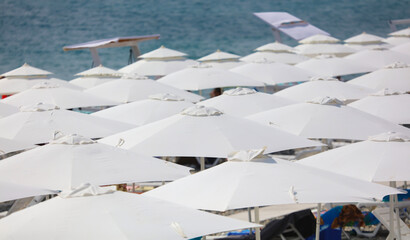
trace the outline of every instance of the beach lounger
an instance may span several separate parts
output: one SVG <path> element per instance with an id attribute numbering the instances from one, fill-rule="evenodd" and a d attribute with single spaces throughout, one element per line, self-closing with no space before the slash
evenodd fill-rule
<path id="1" fill-rule="evenodd" d="M 390 231 L 390 209 L 387 207 L 377 207 L 372 213 L 376 216 L 379 221 Z M 401 220 L 398 222 L 400 223 L 400 227 L 401 239 L 404 240 L 410 240 L 410 228 Z M 399 235 L 398 229 L 395 227 L 399 226 L 397 224 L 397 219 L 396 215 L 393 219 L 396 232 L 396 235 Z"/>

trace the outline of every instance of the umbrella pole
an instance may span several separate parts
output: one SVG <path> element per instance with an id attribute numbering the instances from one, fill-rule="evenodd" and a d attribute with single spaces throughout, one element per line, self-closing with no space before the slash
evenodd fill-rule
<path id="1" fill-rule="evenodd" d="M 255 223 L 258 224 L 260 223 L 259 212 L 259 207 L 254 207 L 255 213 Z M 261 240 L 260 229 L 258 226 L 256 229 L 255 227 L 255 240 Z"/>
<path id="2" fill-rule="evenodd" d="M 205 169 L 205 157 L 200 157 L 200 171 L 206 170 Z"/>
<path id="3" fill-rule="evenodd" d="M 393 239 L 395 238 L 394 221 L 394 197 L 395 196 L 391 195 L 389 197 L 390 217 L 389 215 L 390 221 L 390 232 L 387 238 L 388 239 Z M 394 187 L 395 189 L 396 185 L 395 182 L 391 181 L 390 183 L 390 187 Z"/>
<path id="4" fill-rule="evenodd" d="M 315 239 L 318 240 L 319 240 L 320 234 L 320 223 L 321 215 L 320 217 L 321 209 L 321 203 L 318 203 L 317 210 L 316 226 L 316 234 Z"/>
<path id="5" fill-rule="evenodd" d="M 251 222 L 252 222 L 252 219 L 251 208 L 248 208 L 248 221 Z M 252 233 L 252 228 L 250 228 L 249 231 L 249 235 L 253 234 Z"/>
<path id="6" fill-rule="evenodd" d="M 399 208 L 395 208 L 397 220 L 397 228 L 398 232 L 397 237 L 398 240 L 401 240 L 401 229 L 400 222 L 401 220 L 399 214 Z M 394 200 L 397 204 L 398 202 L 398 196 L 396 193 L 394 196 Z"/>

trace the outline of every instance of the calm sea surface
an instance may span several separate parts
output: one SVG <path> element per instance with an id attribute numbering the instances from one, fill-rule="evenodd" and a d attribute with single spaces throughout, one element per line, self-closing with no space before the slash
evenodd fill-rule
<path id="1" fill-rule="evenodd" d="M 340 39 L 345 39 L 364 31 L 384 37 L 390 32 L 387 20 L 410 18 L 410 0 L 402 0 L 270 0 L 165 0 L 161 1 L 147 0 L 90 0 L 84 1 L 72 0 L 0 0 L 0 74 L 20 66 L 25 62 L 37 67 L 53 72 L 59 77 L 68 80 L 72 79 L 75 73 L 88 69 L 93 64 L 88 50 L 63 52 L 63 46 L 99 39 L 121 36 L 160 34 L 162 39 L 140 43 L 140 48 L 143 53 L 156 49 L 161 45 L 187 53 L 190 58 L 196 59 L 213 52 L 218 49 L 243 56 L 252 52 L 256 47 L 274 41 L 269 26 L 254 16 L 252 12 L 275 11 L 286 11 L 319 27 Z M 104 65 L 116 69 L 123 67 L 128 63 L 129 50 L 125 48 L 118 49 L 104 49 L 99 52 Z M 296 42 L 289 38 L 284 38 L 284 43 L 295 46 Z"/>

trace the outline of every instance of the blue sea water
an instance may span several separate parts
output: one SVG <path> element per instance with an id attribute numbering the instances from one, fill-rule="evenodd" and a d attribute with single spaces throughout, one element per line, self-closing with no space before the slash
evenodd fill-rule
<path id="1" fill-rule="evenodd" d="M 218 49 L 243 56 L 251 53 L 257 47 L 275 40 L 269 26 L 254 16 L 252 12 L 279 11 L 286 11 L 323 29 L 339 39 L 345 39 L 364 31 L 384 37 L 390 32 L 387 20 L 410 18 L 410 0 L 201 0 L 89 0 L 85 1 L 75 0 L 0 0 L 0 74 L 20 66 L 25 62 L 37 67 L 53 72 L 59 77 L 68 80 L 72 79 L 74 74 L 90 68 L 92 61 L 88 50 L 63 52 L 63 46 L 111 37 L 160 34 L 162 39 L 140 43 L 142 53 L 157 49 L 160 45 L 187 53 L 190 58 L 196 59 L 213 52 Z M 116 69 L 123 67 L 128 63 L 129 50 L 125 48 L 99 50 L 100 56 L 104 65 Z M 284 43 L 294 46 L 298 43 L 294 40 L 284 37 Z"/>

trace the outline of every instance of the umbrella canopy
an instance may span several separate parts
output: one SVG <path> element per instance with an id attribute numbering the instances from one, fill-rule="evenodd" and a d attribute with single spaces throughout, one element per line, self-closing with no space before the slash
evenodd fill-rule
<path id="1" fill-rule="evenodd" d="M 48 84 L 59 85 L 60 87 L 67 88 L 74 90 L 80 90 L 84 89 L 80 86 L 77 86 L 70 83 L 64 80 L 59 79 L 55 78 L 45 79 L 36 79 L 18 78 L 14 79 L 14 78 L 6 78 L 0 80 L 0 94 L 9 95 L 15 94 L 31 88 L 38 84 L 42 84 L 44 83 Z"/>
<path id="2" fill-rule="evenodd" d="M 45 77 L 49 75 L 53 74 L 53 73 L 37 68 L 33 67 L 26 63 L 25 63 L 20 67 L 5 73 L 1 74 L 0 76 L 11 78 L 38 78 Z"/>
<path id="3" fill-rule="evenodd" d="M 403 44 L 410 42 L 410 37 L 389 37 L 382 41 L 384 42 L 395 46 Z"/>
<path id="4" fill-rule="evenodd" d="M 120 139 L 122 140 L 121 148 L 127 149 L 153 156 L 188 156 L 211 157 L 219 157 L 226 158 L 229 153 L 238 149 L 253 148 L 267 146 L 267 152 L 274 152 L 288 149 L 309 147 L 322 145 L 321 144 L 298 137 L 279 130 L 261 125 L 245 119 L 224 114 L 217 109 L 200 106 L 194 106 L 184 110 L 179 114 L 127 131 L 104 138 L 98 141 L 111 145 L 117 145 Z"/>
<path id="5" fill-rule="evenodd" d="M 305 165 L 356 178 L 368 181 L 376 182 L 397 181 L 409 181 L 410 163 L 409 159 L 410 153 L 410 138 L 402 134 L 391 132 L 370 137 L 368 140 L 334 149 L 300 160 L 298 163 Z"/>
<path id="6" fill-rule="evenodd" d="M 179 58 L 183 58 L 187 56 L 188 55 L 184 53 L 179 51 L 167 48 L 165 46 L 161 46 L 161 47 L 150 52 L 140 55 L 139 58 L 146 59 L 162 59 Z"/>
<path id="7" fill-rule="evenodd" d="M 377 184 L 374 184 L 291 162 L 262 155 L 262 151 L 256 151 L 240 152 L 230 156 L 227 162 L 187 177 L 175 181 L 145 193 L 145 195 L 170 201 L 194 208 L 221 211 L 240 208 L 278 204 L 345 202 L 372 202 L 374 198 L 381 199 L 384 195 L 398 193 L 398 190 Z"/>
<path id="8" fill-rule="evenodd" d="M 299 43 L 304 44 L 314 44 L 331 43 L 336 43 L 340 42 L 340 40 L 336 38 L 327 35 L 317 34 L 303 39 L 299 41 Z"/>
<path id="9" fill-rule="evenodd" d="M 155 59 L 141 59 L 141 60 L 120 69 L 119 68 L 119 72 L 126 73 L 133 73 L 145 76 L 164 76 L 169 74 L 183 69 L 190 66 L 197 64 L 197 62 L 193 60 L 189 59 L 168 59 L 164 60 L 160 59 L 159 60 Z"/>
<path id="10" fill-rule="evenodd" d="M 376 70 L 390 64 L 397 62 L 401 62 L 410 64 L 410 55 L 405 54 L 397 52 L 385 48 L 373 49 L 360 51 L 354 54 L 350 55 L 344 58 L 352 62 L 355 62 L 367 65 L 374 68 Z"/>
<path id="11" fill-rule="evenodd" d="M 370 34 L 363 32 L 362 34 L 356 35 L 345 40 L 344 41 L 345 43 L 350 44 L 361 44 L 359 45 L 374 44 L 381 43 L 383 39 L 383 38 L 380 37 L 372 34 Z"/>
<path id="12" fill-rule="evenodd" d="M 209 65 L 203 63 L 172 73 L 158 80 L 158 82 L 175 87 L 181 89 L 194 91 L 206 89 L 219 88 L 226 87 L 249 86 L 266 86 L 263 82 L 255 80 L 249 77 L 243 75 L 219 68 L 215 68 Z"/>
<path id="13" fill-rule="evenodd" d="M 410 92 L 410 64 L 396 62 L 392 64 L 386 66 L 380 69 L 375 71 L 348 81 L 349 84 L 352 84 L 370 88 L 376 90 L 382 90 L 386 88 L 392 91 L 399 91 Z"/>
<path id="14" fill-rule="evenodd" d="M 235 116 L 242 117 L 250 115 L 258 112 L 265 111 L 271 109 L 288 105 L 295 103 L 291 100 L 273 95 L 264 93 L 258 92 L 252 89 L 244 88 L 235 88 L 237 89 L 226 90 L 222 95 L 212 98 L 206 100 L 197 104 L 209 107 L 214 107 L 220 110 L 225 113 Z"/>
<path id="15" fill-rule="evenodd" d="M 308 71 L 285 64 L 272 62 L 266 60 L 250 63 L 231 69 L 232 72 L 238 73 L 249 77 L 257 81 L 263 82 L 268 85 L 274 85 L 282 83 L 305 81 L 309 80 L 314 75 L 312 72 Z"/>
<path id="16" fill-rule="evenodd" d="M 147 99 L 137 101 L 102 110 L 91 114 L 92 115 L 104 118 L 115 120 L 132 124 L 139 126 L 143 125 L 171 116 L 180 112 L 184 109 L 193 105 L 193 103 L 171 94 L 155 94 L 157 95 L 152 95 Z"/>
<path id="17" fill-rule="evenodd" d="M 359 63 L 352 63 L 344 58 L 340 58 L 330 55 L 320 55 L 313 58 L 302 62 L 295 65 L 297 67 L 313 72 L 319 76 L 330 76 L 332 77 L 369 72 L 374 70 L 373 68 L 363 64 Z"/>
<path id="18" fill-rule="evenodd" d="M 98 188 L 88 185 L 83 185 L 77 189 L 60 193 L 57 197 L 20 211 L 0 220 L 0 229 L 3 239 L 17 239 L 38 238 L 65 239 L 152 239 L 184 240 L 214 233 L 259 226 L 259 225 L 233 219 L 189 208 L 176 204 L 146 196 Z"/>
<path id="19" fill-rule="evenodd" d="M 273 95 L 285 98 L 295 101 L 300 102 L 305 102 L 319 96 L 330 96 L 341 99 L 347 102 L 350 102 L 365 97 L 374 92 L 372 89 L 361 86 L 355 86 L 342 82 L 341 82 L 334 78 L 330 78 L 316 77 L 307 82 L 292 86 L 282 90 Z"/>
<path id="20" fill-rule="evenodd" d="M 387 89 L 378 92 L 373 94 L 367 97 L 361 99 L 350 104 L 349 106 L 371 114 L 390 121 L 397 124 L 410 124 L 410 94 L 406 94 L 398 92 L 394 92 Z"/>
<path id="21" fill-rule="evenodd" d="M 105 119 L 76 112 L 64 110 L 60 110 L 57 106 L 39 103 L 38 104 L 21 108 L 21 112 L 0 119 L 0 124 L 2 131 L 0 131 L 0 137 L 34 144 L 47 143 L 52 139 L 56 131 L 60 131 L 66 133 L 78 133 L 84 136 L 95 138 L 100 138 L 135 127 L 135 125 L 128 124 L 111 120 Z"/>
<path id="22" fill-rule="evenodd" d="M 51 194 L 55 194 L 58 192 L 45 189 L 28 186 L 22 185 L 14 184 L 7 182 L 0 181 L 0 203 L 2 202 L 24 198 L 34 196 Z"/>
<path id="23" fill-rule="evenodd" d="M 2 118 L 13 114 L 19 112 L 19 109 L 15 106 L 1 102 L 0 103 L 0 118 Z"/>
<path id="24" fill-rule="evenodd" d="M 396 31 L 388 34 L 388 35 L 396 37 L 409 37 L 410 39 L 410 27 L 408 27 L 408 28 Z"/>
<path id="25" fill-rule="evenodd" d="M 198 61 L 202 62 L 215 61 L 226 61 L 233 60 L 237 60 L 241 57 L 238 55 L 233 54 L 225 52 L 224 52 L 218 49 L 218 50 L 197 60 Z"/>
<path id="26" fill-rule="evenodd" d="M 254 53 L 253 53 L 243 57 L 239 60 L 249 63 L 261 61 L 265 59 L 268 61 L 281 63 L 293 65 L 304 61 L 308 60 L 309 58 L 303 55 L 287 52 L 281 52 L 263 51 L 259 51 Z"/>
<path id="27" fill-rule="evenodd" d="M 98 66 L 85 71 L 75 74 L 76 76 L 91 77 L 120 77 L 121 75 L 122 74 L 113 69 L 108 68 L 101 65 Z"/>
<path id="28" fill-rule="evenodd" d="M 276 41 L 276 42 L 266 44 L 259 47 L 254 50 L 256 51 L 260 51 L 277 52 L 293 52 L 293 48 L 289 46 L 282 43 Z"/>
<path id="29" fill-rule="evenodd" d="M 410 134 L 410 130 L 406 128 L 375 116 L 345 105 L 339 100 L 332 98 L 326 97 L 312 100 L 308 102 L 291 105 L 255 114 L 247 117 L 247 118 L 261 123 L 268 124 L 297 135 L 309 138 L 346 139 L 364 140 L 373 135 L 385 132 L 392 131 L 402 132 L 406 134 Z"/>
<path id="30" fill-rule="evenodd" d="M 104 84 L 85 90 L 85 92 L 99 97 L 105 97 L 113 101 L 125 103 L 139 100 L 143 100 L 154 94 L 167 93 L 175 95 L 183 98 L 189 101 L 193 102 L 197 102 L 204 98 L 200 96 L 192 93 L 190 93 L 185 91 L 144 77 L 132 75 L 128 75 L 120 79 L 108 82 Z"/>
<path id="31" fill-rule="evenodd" d="M 206 64 L 215 68 L 221 68 L 219 69 L 229 70 L 236 67 L 246 64 L 247 63 L 237 60 L 227 60 L 225 61 L 207 61 Z"/>
<path id="32" fill-rule="evenodd" d="M 23 150 L 28 149 L 29 149 L 37 147 L 33 144 L 25 142 L 13 140 L 8 139 L 0 137 L 0 156 L 4 154 Z"/>
<path id="33" fill-rule="evenodd" d="M 410 55 L 410 42 L 409 42 L 407 43 L 406 43 L 390 48 L 392 51 L 396 51 L 402 53 L 404 53 Z"/>
<path id="34" fill-rule="evenodd" d="M 56 84 L 43 82 L 33 86 L 32 88 L 21 92 L 2 100 L 2 102 L 10 104 L 16 106 L 23 106 L 28 105 L 39 102 L 58 105 L 60 107 L 66 109 L 85 107 L 100 106 L 107 106 L 118 105 L 118 103 L 107 99 L 94 96 L 83 92 L 62 87 Z"/>
<path id="35" fill-rule="evenodd" d="M 120 78 L 108 77 L 78 77 L 68 82 L 73 85 L 78 86 L 85 89 L 91 88 L 111 81 L 117 80 Z"/>
<path id="36" fill-rule="evenodd" d="M 302 44 L 295 47 L 294 48 L 296 53 L 304 55 L 310 57 L 312 57 L 323 54 L 330 55 L 334 55 L 338 57 L 343 57 L 356 52 L 357 50 L 353 48 L 341 44 L 319 43 L 317 44 Z"/>
<path id="37" fill-rule="evenodd" d="M 190 168 L 162 160 L 132 152 L 120 148 L 98 143 L 90 139 L 78 135 L 72 134 L 73 135 L 59 136 L 48 144 L 5 159 L 0 162 L 0 181 L 6 181 L 11 183 L 24 185 L 53 190 L 63 190 L 76 188 L 86 181 L 96 185 L 105 185 L 125 183 L 163 181 L 171 181 L 189 175 Z"/>

